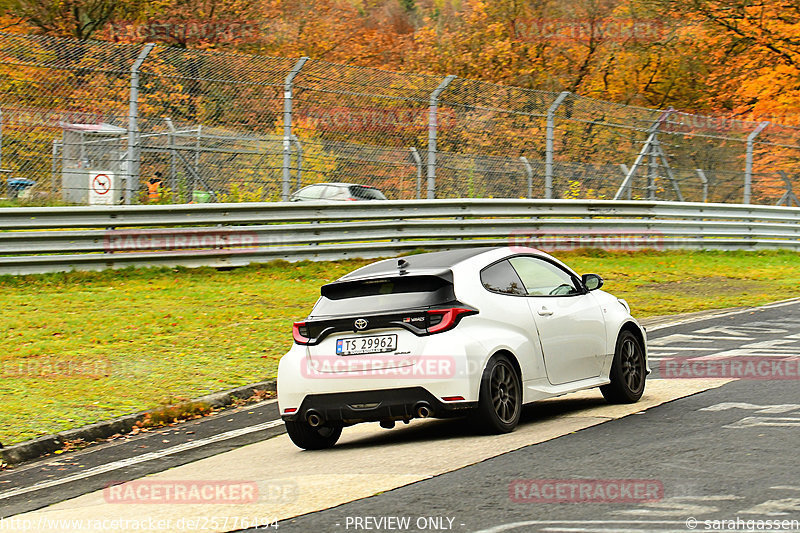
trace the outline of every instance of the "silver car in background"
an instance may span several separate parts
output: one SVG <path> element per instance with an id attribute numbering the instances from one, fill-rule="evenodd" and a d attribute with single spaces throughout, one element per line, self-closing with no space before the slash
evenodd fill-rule
<path id="1" fill-rule="evenodd" d="M 376 200 L 387 200 L 386 196 L 378 189 L 370 186 L 356 184 L 338 183 L 320 183 L 307 186 L 299 190 L 290 196 L 289 200 L 293 202 L 302 201 L 320 201 L 324 202 L 333 201 L 353 201 Z"/>

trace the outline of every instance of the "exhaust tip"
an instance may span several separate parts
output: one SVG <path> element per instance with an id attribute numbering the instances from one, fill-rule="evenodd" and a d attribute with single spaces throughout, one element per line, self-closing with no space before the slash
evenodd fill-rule
<path id="1" fill-rule="evenodd" d="M 417 417 L 421 418 L 425 418 L 429 417 L 432 413 L 430 406 L 425 402 L 419 402 L 415 407 L 415 413 Z"/>
<path id="2" fill-rule="evenodd" d="M 322 416 L 317 412 L 310 409 L 306 414 L 306 420 L 311 427 L 319 427 L 323 422 Z"/>

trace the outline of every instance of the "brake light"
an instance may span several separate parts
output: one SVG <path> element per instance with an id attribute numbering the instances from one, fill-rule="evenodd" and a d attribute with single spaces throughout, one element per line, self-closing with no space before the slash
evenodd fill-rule
<path id="1" fill-rule="evenodd" d="M 293 337 L 295 342 L 299 344 L 307 344 L 310 342 L 310 338 L 308 336 L 308 330 L 307 326 L 305 322 L 293 322 Z"/>
<path id="2" fill-rule="evenodd" d="M 442 400 L 448 402 L 459 401 L 463 401 L 466 399 L 462 396 L 450 396 L 446 397 L 442 397 Z"/>
<path id="3" fill-rule="evenodd" d="M 476 314 L 477 310 L 462 308 L 450 308 L 446 309 L 437 309 L 427 311 L 430 325 L 428 329 L 428 333 L 436 333 L 448 330 L 456 326 L 462 317 L 467 315 Z"/>

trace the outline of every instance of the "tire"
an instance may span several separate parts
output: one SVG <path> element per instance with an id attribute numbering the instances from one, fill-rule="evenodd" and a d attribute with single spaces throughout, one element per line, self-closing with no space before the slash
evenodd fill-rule
<path id="1" fill-rule="evenodd" d="M 522 390 L 520 376 L 507 356 L 503 355 L 496 355 L 490 359 L 483 372 L 481 381 L 478 406 L 472 417 L 474 423 L 481 432 L 493 434 L 509 433 L 518 425 L 522 409 Z"/>
<path id="2" fill-rule="evenodd" d="M 297 419 L 296 421 L 285 421 L 286 430 L 293 443 L 300 448 L 308 450 L 318 450 L 330 448 L 335 445 L 342 433 L 342 425 L 326 424 L 316 428 L 311 427 L 306 421 Z"/>
<path id="3" fill-rule="evenodd" d="M 611 380 L 610 384 L 599 387 L 606 401 L 613 404 L 636 403 L 641 397 L 645 389 L 646 369 L 644 350 L 638 338 L 629 331 L 622 331 L 618 338 L 609 378 Z"/>

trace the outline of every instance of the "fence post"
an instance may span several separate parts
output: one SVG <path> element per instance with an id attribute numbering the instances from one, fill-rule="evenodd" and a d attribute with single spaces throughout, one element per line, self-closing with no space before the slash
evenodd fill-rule
<path id="1" fill-rule="evenodd" d="M 657 139 L 658 130 L 660 126 L 675 110 L 671 107 L 661 113 L 659 117 L 651 126 L 647 131 L 648 137 L 643 147 L 632 166 L 629 170 L 613 199 L 618 201 L 626 190 L 630 183 L 636 171 L 641 164 L 645 156 L 650 153 L 653 146 Z"/>
<path id="2" fill-rule="evenodd" d="M 428 150 L 427 173 L 427 199 L 435 199 L 436 163 L 438 121 L 437 123 L 438 109 L 438 100 L 440 95 L 450 84 L 456 77 L 455 75 L 448 75 L 430 95 L 429 110 L 428 133 Z"/>
<path id="3" fill-rule="evenodd" d="M 2 118 L 2 111 L 0 108 L 0 194 L 5 194 L 3 195 L 8 196 L 7 179 L 5 182 L 3 181 L 2 158 L 2 127 L 3 123 Z"/>
<path id="4" fill-rule="evenodd" d="M 288 201 L 290 195 L 291 183 L 291 175 L 290 171 L 291 159 L 292 123 L 293 81 L 304 65 L 308 61 L 309 57 L 301 57 L 287 75 L 284 85 L 284 99 L 283 122 L 284 126 L 283 147 L 282 182 L 282 186 L 281 201 Z"/>
<path id="5" fill-rule="evenodd" d="M 744 184 L 743 203 L 747 204 L 751 203 L 752 181 L 753 154 L 754 142 L 755 138 L 769 125 L 769 121 L 763 121 L 747 136 L 746 160 L 746 164 Z"/>
<path id="6" fill-rule="evenodd" d="M 139 78 L 139 69 L 153 48 L 155 43 L 148 43 L 142 49 L 139 55 L 131 68 L 131 75 L 129 99 L 128 127 L 127 136 L 126 171 L 126 184 L 124 194 L 124 204 L 131 204 L 134 191 L 138 189 L 139 175 L 138 110 Z"/>
<path id="7" fill-rule="evenodd" d="M 418 151 L 415 147 L 410 147 L 409 149 L 413 158 L 417 168 L 416 181 L 416 199 L 421 199 L 422 177 L 422 169 L 423 167 L 421 158 Z"/>
<path id="8" fill-rule="evenodd" d="M 52 142 L 51 157 L 52 157 L 51 168 L 51 191 L 54 196 L 58 188 L 57 164 L 58 152 L 60 143 L 54 139 Z M 63 170 L 63 164 L 62 167 Z"/>
<path id="9" fill-rule="evenodd" d="M 628 175 L 629 170 L 626 164 L 619 164 L 619 166 L 622 172 L 623 176 L 623 178 Z M 626 195 L 628 200 L 632 200 L 632 192 L 630 184 L 626 187 Z"/>
<path id="10" fill-rule="evenodd" d="M 302 182 L 303 162 L 303 153 L 302 146 L 298 138 L 292 134 L 291 139 L 296 148 L 297 157 L 296 155 L 297 164 L 296 181 L 296 186 L 295 190 L 300 190 Z"/>
<path id="11" fill-rule="evenodd" d="M 649 156 L 649 164 L 648 183 L 647 187 L 648 193 L 648 200 L 655 201 L 656 197 L 656 180 L 658 177 L 658 152 L 657 148 L 659 143 L 657 137 L 654 137 L 650 147 Z"/>
<path id="12" fill-rule="evenodd" d="M 700 179 L 702 184 L 703 192 L 703 203 L 707 202 L 708 196 L 708 180 L 705 174 L 703 169 L 697 168 L 696 172 Z"/>
<path id="13" fill-rule="evenodd" d="M 164 117 L 169 130 L 168 137 L 168 144 L 170 156 L 170 176 L 169 185 L 172 192 L 172 199 L 173 203 L 179 203 L 181 200 L 178 189 L 177 181 L 176 150 L 175 135 L 176 129 L 170 117 Z"/>
<path id="14" fill-rule="evenodd" d="M 533 190 L 533 170 L 531 165 L 526 157 L 522 156 L 518 159 L 523 163 L 525 169 L 527 180 L 527 198 L 532 200 Z"/>
<path id="15" fill-rule="evenodd" d="M 191 173 L 191 177 L 189 191 L 189 196 L 193 202 L 194 200 L 194 191 L 197 186 L 198 182 L 197 178 L 200 174 L 200 154 L 202 146 L 202 124 L 198 124 L 197 129 L 197 134 L 195 139 L 194 156 L 194 165 L 193 170 L 195 171 Z"/>
<path id="16" fill-rule="evenodd" d="M 565 99 L 570 93 L 568 90 L 560 93 L 547 112 L 546 135 L 545 173 L 545 199 L 552 199 L 553 195 L 553 175 L 554 143 L 554 119 L 555 113 Z"/>

